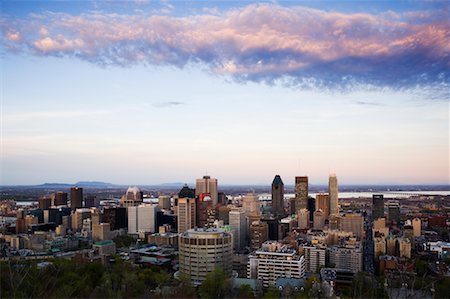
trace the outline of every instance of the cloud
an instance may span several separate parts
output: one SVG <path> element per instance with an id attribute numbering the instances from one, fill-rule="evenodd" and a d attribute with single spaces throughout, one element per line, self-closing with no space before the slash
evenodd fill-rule
<path id="1" fill-rule="evenodd" d="M 356 104 L 360 105 L 371 106 L 385 106 L 384 104 L 380 103 L 373 102 L 363 101 L 356 101 Z"/>
<path id="2" fill-rule="evenodd" d="M 349 89 L 362 86 L 371 86 L 375 88 L 409 89 L 424 86 L 432 86 L 431 90 L 444 92 L 449 86 L 450 25 L 444 12 L 435 11 L 396 13 L 390 11 L 380 14 L 356 13 L 352 14 L 326 11 L 302 7 L 286 7 L 268 4 L 252 4 L 245 7 L 212 14 L 207 11 L 196 15 L 181 16 L 136 14 L 130 15 L 93 12 L 76 15 L 49 12 L 41 14 L 34 14 L 25 19 L 3 19 L 0 23 L 3 33 L 3 40 L 7 50 L 41 56 L 75 57 L 103 66 L 115 65 L 124 66 L 139 64 L 184 67 L 188 65 L 197 65 L 212 73 L 225 76 L 241 82 L 251 81 L 272 84 L 278 82 L 294 87 L 322 89 Z"/>
<path id="3" fill-rule="evenodd" d="M 161 102 L 153 104 L 153 107 L 159 108 L 163 108 L 167 107 L 183 105 L 184 104 L 183 102 L 173 101 L 169 101 L 167 102 Z"/>

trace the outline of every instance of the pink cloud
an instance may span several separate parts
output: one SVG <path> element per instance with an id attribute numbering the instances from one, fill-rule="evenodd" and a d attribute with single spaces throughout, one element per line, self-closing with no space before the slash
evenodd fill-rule
<path id="1" fill-rule="evenodd" d="M 130 65 L 140 63 L 182 66 L 191 63 L 198 63 L 220 74 L 232 76 L 239 80 L 270 81 L 289 76 L 302 82 L 307 78 L 330 85 L 347 84 L 341 78 L 352 78 L 351 81 L 383 86 L 393 86 L 428 84 L 439 79 L 448 82 L 450 30 L 447 20 L 440 15 L 436 18 L 427 12 L 410 12 L 403 15 L 387 12 L 379 15 L 365 14 L 347 14 L 300 7 L 289 8 L 267 4 L 261 5 L 249 5 L 240 9 L 234 9 L 221 13 L 207 14 L 178 17 L 163 15 L 129 15 L 92 13 L 77 15 L 54 13 L 32 16 L 28 19 L 6 23 L 5 35 L 8 44 L 38 55 L 74 56 L 103 65 Z M 422 82 L 424 72 L 430 82 Z M 414 16 L 420 19 L 416 24 L 413 20 Z M 33 28 L 42 28 L 36 33 Z"/>

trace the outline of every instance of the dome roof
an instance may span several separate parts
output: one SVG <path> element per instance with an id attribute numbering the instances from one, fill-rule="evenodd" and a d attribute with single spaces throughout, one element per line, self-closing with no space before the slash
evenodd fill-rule
<path id="1" fill-rule="evenodd" d="M 180 198 L 195 198 L 195 190 L 191 188 L 190 188 L 186 185 L 184 185 L 182 189 L 179 191 L 178 196 Z"/>
<path id="2" fill-rule="evenodd" d="M 136 195 L 140 193 L 140 189 L 136 186 L 132 187 L 130 187 L 128 188 L 126 193 L 128 194 L 129 193 L 134 193 L 132 194 Z"/>

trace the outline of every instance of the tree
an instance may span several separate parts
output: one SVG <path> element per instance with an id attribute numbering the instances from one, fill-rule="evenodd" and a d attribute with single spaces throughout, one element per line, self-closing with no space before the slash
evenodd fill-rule
<path id="1" fill-rule="evenodd" d="M 238 290 L 237 298 L 254 298 L 254 295 L 253 290 L 250 285 L 246 284 L 244 284 L 240 286 Z"/>
<path id="2" fill-rule="evenodd" d="M 215 270 L 207 275 L 204 281 L 199 288 L 199 294 L 201 298 L 222 298 L 229 293 L 229 282 L 226 276 L 224 271 L 220 268 L 216 268 Z"/>

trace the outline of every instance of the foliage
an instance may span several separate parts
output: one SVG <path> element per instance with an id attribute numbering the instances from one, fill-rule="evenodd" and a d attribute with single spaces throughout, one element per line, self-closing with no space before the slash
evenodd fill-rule
<path id="1" fill-rule="evenodd" d="M 242 284 L 238 290 L 237 298 L 254 298 L 254 295 L 253 290 L 250 285 L 246 284 L 243 285 Z"/>
<path id="2" fill-rule="evenodd" d="M 230 289 L 228 284 L 230 284 L 226 276 L 224 271 L 220 268 L 216 268 L 215 270 L 207 275 L 204 281 L 199 288 L 199 294 L 201 298 L 224 298 L 228 293 Z"/>
<path id="3" fill-rule="evenodd" d="M 117 248 L 128 247 L 136 242 L 136 241 L 132 236 L 128 235 L 120 235 L 116 237 L 112 240 L 116 243 L 116 246 Z"/>
<path id="4" fill-rule="evenodd" d="M 273 285 L 270 285 L 268 289 L 266 290 L 264 294 L 264 298 L 279 298 L 279 292 L 277 288 Z"/>

